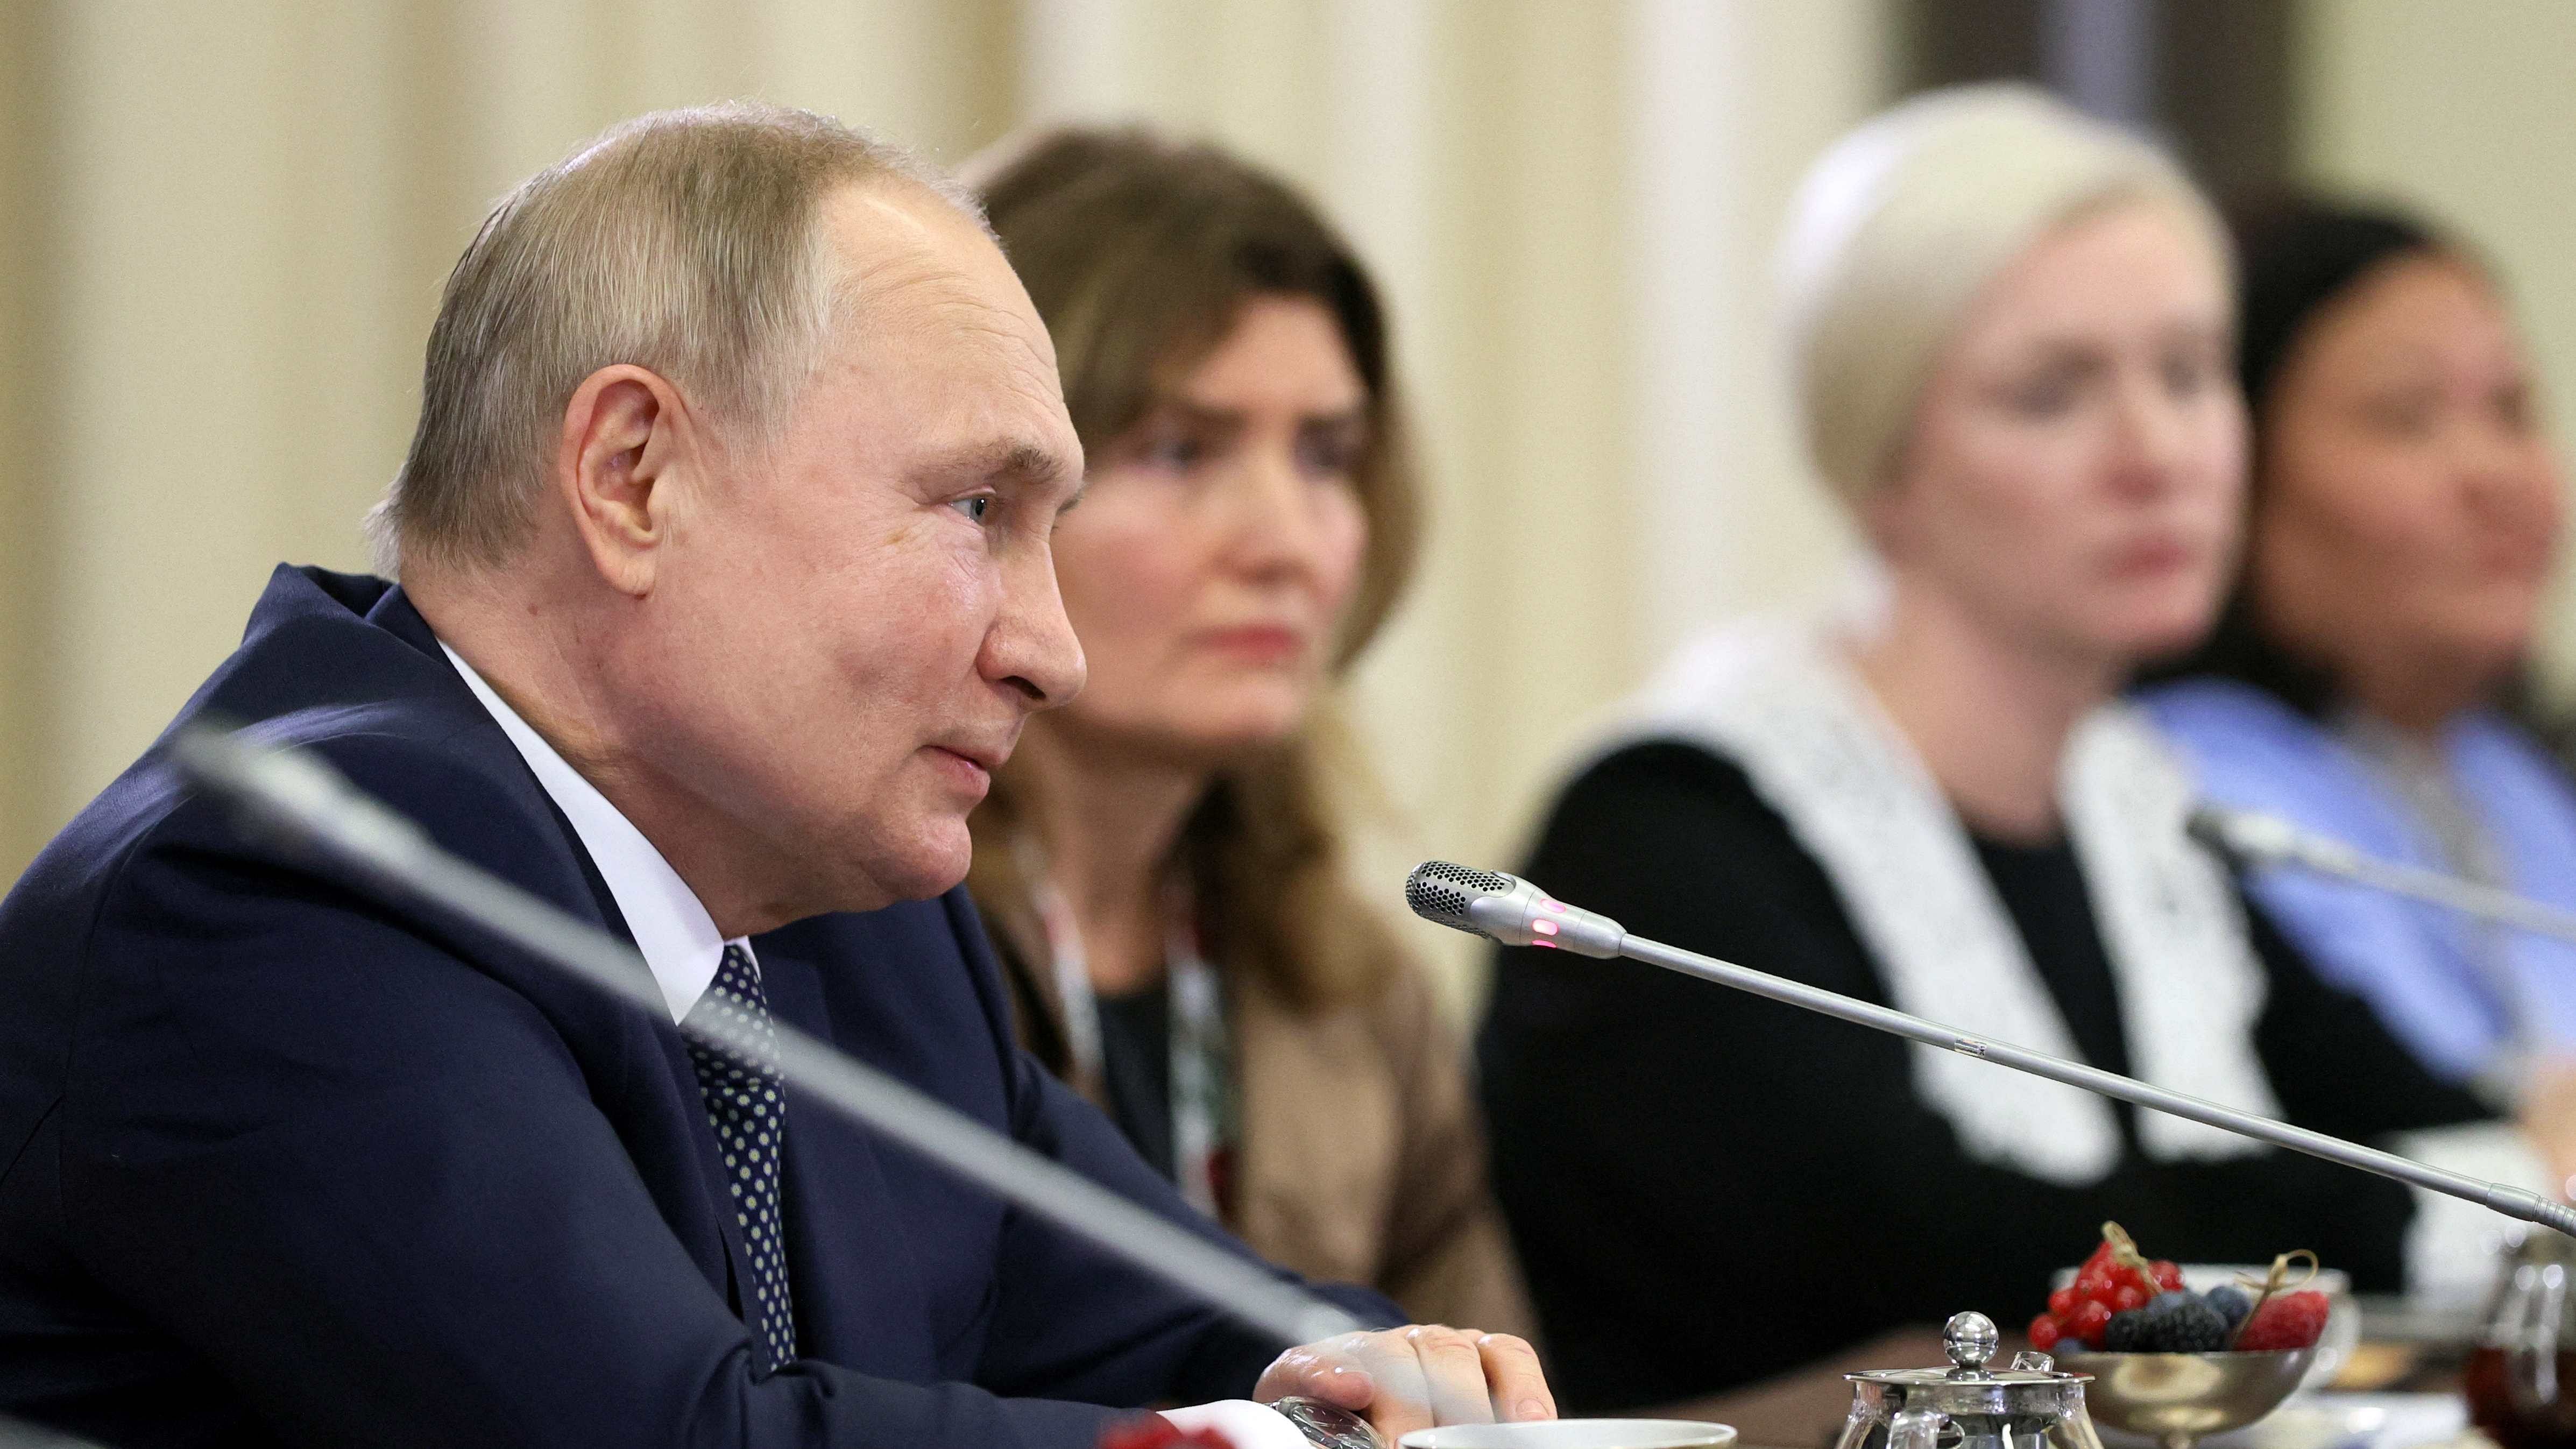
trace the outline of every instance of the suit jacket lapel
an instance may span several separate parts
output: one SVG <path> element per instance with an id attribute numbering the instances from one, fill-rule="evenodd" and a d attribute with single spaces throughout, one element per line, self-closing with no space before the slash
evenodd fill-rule
<path id="1" fill-rule="evenodd" d="M 698 1201 L 680 1204 L 661 1193 L 647 1170 L 647 1181 L 710 1281 L 748 1323 L 748 1255 L 732 1201 L 726 1169 L 682 1034 L 666 1016 L 653 1012 L 649 1029 L 659 1051 L 653 1059 L 633 1064 L 634 1070 L 665 1079 L 679 1099 L 690 1161 L 684 1166 L 698 1187 Z M 367 614 L 368 621 L 429 656 L 446 688 L 452 688 L 490 739 L 488 746 L 518 767 L 510 773 L 554 822 L 562 845 L 587 889 L 591 920 L 631 946 L 634 938 L 602 875 L 576 831 L 447 659 L 434 632 L 398 584 L 387 592 Z M 720 1247 L 720 1255 L 703 1251 L 709 1233 Z"/>

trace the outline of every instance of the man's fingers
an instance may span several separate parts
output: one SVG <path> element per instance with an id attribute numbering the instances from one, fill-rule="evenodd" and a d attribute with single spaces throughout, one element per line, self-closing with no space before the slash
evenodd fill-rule
<path id="1" fill-rule="evenodd" d="M 1423 1367 L 1436 1424 L 1492 1423 L 1494 1416 L 1484 1365 L 1477 1342 L 1480 1335 L 1437 1324 L 1406 1329 L 1405 1337 Z"/>
<path id="2" fill-rule="evenodd" d="M 1340 1339 L 1322 1344 L 1299 1347 L 1282 1354 L 1263 1374 L 1253 1393 L 1256 1401 L 1267 1403 L 1292 1394 L 1318 1398 L 1355 1411 L 1365 1410 L 1377 1395 L 1377 1386 L 1371 1376 L 1358 1364 Z"/>
<path id="3" fill-rule="evenodd" d="M 1291 1394 L 1309 1395 L 1365 1414 L 1374 1429 L 1391 1443 L 1406 1433 L 1439 1425 L 1552 1419 L 1557 1412 L 1535 1352 L 1520 1338 L 1431 1325 L 1349 1335 L 1287 1351 L 1263 1375 L 1254 1397 L 1266 1403 Z"/>
<path id="4" fill-rule="evenodd" d="M 1485 1334 L 1478 1336 L 1477 1345 L 1496 1418 L 1504 1423 L 1554 1419 L 1558 1414 L 1536 1352 L 1525 1340 L 1508 1334 Z"/>

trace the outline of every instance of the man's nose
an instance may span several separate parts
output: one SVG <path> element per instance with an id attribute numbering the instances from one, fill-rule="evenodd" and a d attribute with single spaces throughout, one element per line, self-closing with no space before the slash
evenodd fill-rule
<path id="1" fill-rule="evenodd" d="M 1079 693 L 1087 677 L 1087 660 L 1064 607 L 1050 552 L 1039 549 L 1005 574 L 1003 610 L 988 638 L 983 670 L 987 677 L 1014 687 L 1035 710 L 1059 707 Z"/>

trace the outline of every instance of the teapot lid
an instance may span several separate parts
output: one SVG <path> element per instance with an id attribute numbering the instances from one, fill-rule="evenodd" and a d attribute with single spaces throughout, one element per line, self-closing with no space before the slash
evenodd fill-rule
<path id="1" fill-rule="evenodd" d="M 2009 1370 L 1990 1371 L 1987 1366 L 2000 1345 L 2000 1334 L 1993 1322 L 1980 1312 L 1968 1311 L 1950 1317 L 1943 1331 L 1944 1348 L 1954 1367 L 1864 1371 L 1845 1375 L 1850 1381 L 1903 1386 L 1953 1385 L 1970 1386 L 2056 1385 L 2089 1382 L 2092 1375 L 2057 1371 L 2050 1355 L 2029 1350 L 2016 1355 Z"/>

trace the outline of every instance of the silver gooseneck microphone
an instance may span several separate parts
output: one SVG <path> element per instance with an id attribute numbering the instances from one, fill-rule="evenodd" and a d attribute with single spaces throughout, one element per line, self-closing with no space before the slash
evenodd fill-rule
<path id="1" fill-rule="evenodd" d="M 2394 863 L 2367 854 L 2337 840 L 2301 828 L 2276 815 L 2203 803 L 2192 810 L 2186 828 L 2192 838 L 2224 857 L 2251 865 L 2280 866 L 2346 880 L 2363 886 L 2434 904 L 2479 920 L 2576 943 L 2576 915 L 2519 895 L 2438 871 Z"/>
<path id="2" fill-rule="evenodd" d="M 1913 1015 L 1634 936 L 1605 916 L 1557 902 L 1531 883 L 1513 876 L 1431 860 L 1415 868 L 1406 883 L 1407 904 L 1422 918 L 1508 945 L 1564 949 L 1592 958 L 1622 957 L 1665 968 L 1932 1046 L 2012 1067 L 2021 1071 L 2451 1196 L 2576 1237 L 2576 1211 L 2526 1190 L 2483 1180 L 2158 1087 L 2094 1067 L 1933 1023 Z"/>
<path id="3" fill-rule="evenodd" d="M 904 1145 L 973 1184 L 1104 1249 L 1247 1326 L 1272 1334 L 1285 1345 L 1318 1342 L 1362 1327 L 1352 1315 L 1175 1226 L 1090 1180 L 784 1022 L 775 1023 L 775 1062 L 783 1078 L 819 1104 Z M 245 828 L 343 862 L 382 886 L 482 927 L 618 1000 L 659 1017 L 669 1010 L 640 955 L 624 942 L 436 846 L 418 826 L 363 793 L 310 751 L 263 745 L 221 728 L 200 724 L 177 737 L 172 754 L 191 782 L 235 807 Z M 678 1025 L 683 1034 L 726 1051 L 758 1055 L 749 1027 L 731 1028 L 695 1013 Z"/>

